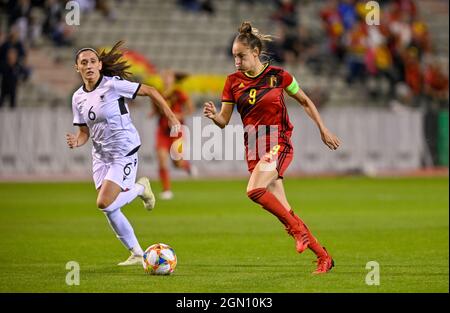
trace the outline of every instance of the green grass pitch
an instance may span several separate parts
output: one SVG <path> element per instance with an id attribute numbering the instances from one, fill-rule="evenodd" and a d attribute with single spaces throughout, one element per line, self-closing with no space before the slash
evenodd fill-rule
<path id="1" fill-rule="evenodd" d="M 122 268 L 114 265 L 127 257 L 128 253 L 114 235 L 103 214 L 95 208 L 95 191 L 92 183 L 0 183 L 0 292 L 276 292 L 449 292 L 449 227 L 448 178 L 355 178 L 287 178 L 285 184 L 288 198 L 292 206 L 335 258 L 336 266 L 328 275 L 312 276 L 314 255 L 308 251 L 301 255 L 296 254 L 294 242 L 285 232 L 278 220 L 249 200 L 245 195 L 246 180 L 181 181 L 172 183 L 176 199 L 166 202 L 160 200 L 152 213 L 145 211 L 139 198 L 122 210 L 130 220 L 143 247 L 160 242 L 170 244 L 178 255 L 178 266 L 173 276 L 148 276 L 140 266 Z M 377 261 L 380 266 L 380 286 L 370 286 L 365 284 L 367 261 Z M 80 286 L 66 286 L 66 264 L 71 260 L 80 264 Z M 153 183 L 155 191 L 159 192 L 159 183 Z"/>

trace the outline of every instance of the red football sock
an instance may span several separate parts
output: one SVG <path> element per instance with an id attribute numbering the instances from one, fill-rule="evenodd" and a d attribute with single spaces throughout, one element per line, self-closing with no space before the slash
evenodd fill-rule
<path id="1" fill-rule="evenodd" d="M 307 231 L 308 236 L 309 240 L 309 244 L 308 247 L 319 257 L 323 257 L 327 255 L 326 251 L 324 250 L 322 246 L 318 241 L 312 234 L 309 229 L 299 217 L 291 210 L 290 213 L 299 223 L 303 224 L 303 225 Z"/>
<path id="2" fill-rule="evenodd" d="M 163 192 L 164 191 L 170 190 L 170 183 L 169 174 L 167 169 L 160 169 L 159 172 L 160 179 L 162 183 L 163 188 Z"/>
<path id="3" fill-rule="evenodd" d="M 191 167 L 189 162 L 185 160 L 180 160 L 175 162 L 176 167 L 182 169 L 188 173 L 190 173 Z"/>
<path id="4" fill-rule="evenodd" d="M 185 160 L 182 160 L 181 163 L 181 168 L 187 172 L 190 173 L 190 171 L 191 167 L 189 162 Z"/>
<path id="5" fill-rule="evenodd" d="M 293 231 L 301 231 L 304 224 L 299 222 L 282 204 L 276 197 L 275 195 L 270 192 L 265 188 L 257 188 L 252 190 L 247 193 L 248 197 L 258 204 L 262 205 L 262 207 L 274 215 L 288 228 Z"/>

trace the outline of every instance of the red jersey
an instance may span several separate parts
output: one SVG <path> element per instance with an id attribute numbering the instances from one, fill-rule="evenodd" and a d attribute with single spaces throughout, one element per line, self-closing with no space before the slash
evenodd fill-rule
<path id="1" fill-rule="evenodd" d="M 244 127 L 254 126 L 256 130 L 261 129 L 257 126 L 273 126 L 277 127 L 278 133 L 278 143 L 284 144 L 285 148 L 292 149 L 290 138 L 292 133 L 293 127 L 289 119 L 287 109 L 284 100 L 284 89 L 292 83 L 293 77 L 287 72 L 281 68 L 266 64 L 264 70 L 256 76 L 252 77 L 240 72 L 236 72 L 228 76 L 224 88 L 222 95 L 222 102 L 236 104 L 242 120 Z M 244 140 L 247 149 L 249 144 L 247 132 Z M 269 151 L 272 147 L 268 145 L 265 152 Z M 258 141 L 259 137 L 257 133 Z"/>
<path id="2" fill-rule="evenodd" d="M 174 89 L 166 99 L 166 100 L 169 105 L 171 109 L 175 114 L 179 113 L 183 113 L 184 107 L 188 99 L 188 95 L 180 89 Z M 160 115 L 159 121 L 158 126 L 159 124 L 159 131 L 161 135 L 170 136 L 170 129 L 168 119 L 164 115 Z M 183 124 L 183 120 L 181 118 L 179 122 Z"/>

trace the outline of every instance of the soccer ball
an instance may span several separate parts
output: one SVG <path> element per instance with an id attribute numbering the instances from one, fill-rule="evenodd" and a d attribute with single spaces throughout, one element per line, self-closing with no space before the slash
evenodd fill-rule
<path id="1" fill-rule="evenodd" d="M 151 245 L 145 251 L 143 257 L 143 266 L 146 273 L 156 275 L 168 275 L 174 272 L 177 263 L 177 258 L 175 253 L 173 249 L 168 245 L 161 243 Z"/>

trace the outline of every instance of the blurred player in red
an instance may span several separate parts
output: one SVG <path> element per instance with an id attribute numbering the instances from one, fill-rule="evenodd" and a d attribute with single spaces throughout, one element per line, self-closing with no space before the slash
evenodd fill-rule
<path id="1" fill-rule="evenodd" d="M 228 76 L 223 90 L 221 111 L 217 112 L 214 103 L 210 101 L 204 104 L 203 114 L 222 129 L 228 124 L 235 105 L 240 114 L 246 131 L 244 137 L 248 169 L 251 174 L 247 188 L 247 194 L 249 198 L 277 217 L 284 225 L 287 231 L 296 241 L 296 250 L 300 253 L 309 248 L 317 255 L 317 270 L 312 274 L 320 274 L 328 272 L 335 264 L 330 254 L 321 245 L 303 222 L 293 211 L 287 201 L 283 185 L 283 176 L 293 157 L 293 148 L 290 139 L 293 127 L 290 122 L 284 100 L 283 90 L 298 102 L 318 127 L 323 141 L 330 149 L 335 150 L 340 146 L 340 140 L 326 128 L 314 104 L 299 87 L 294 77 L 283 69 L 260 61 L 260 57 L 265 41 L 270 41 L 272 37 L 261 34 L 248 23 L 244 21 L 233 43 L 232 52 L 235 60 L 236 72 Z"/>
<path id="2" fill-rule="evenodd" d="M 169 173 L 169 166 L 170 150 L 174 148 L 176 154 L 180 155 L 182 151 L 182 134 L 176 137 L 170 137 L 170 131 L 169 122 L 166 116 L 159 110 L 157 106 L 154 106 L 154 111 L 151 115 L 157 114 L 159 117 L 158 128 L 156 134 L 156 147 L 158 159 L 159 171 L 159 176 L 162 183 L 163 190 L 159 197 L 164 200 L 169 200 L 173 198 L 173 193 L 171 187 Z M 177 118 L 183 123 L 183 118 L 193 113 L 194 108 L 191 100 L 187 94 L 180 88 L 180 84 L 187 75 L 180 73 L 176 73 L 170 70 L 162 71 L 163 89 L 162 94 Z M 192 176 L 196 175 L 196 170 L 187 160 L 175 160 L 172 158 L 173 163 L 176 167 L 184 170 Z"/>

